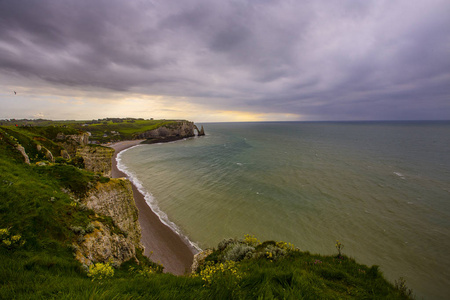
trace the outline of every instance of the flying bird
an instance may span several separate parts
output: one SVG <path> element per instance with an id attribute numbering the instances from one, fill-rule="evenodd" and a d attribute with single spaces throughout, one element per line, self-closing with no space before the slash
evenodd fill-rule
<path id="1" fill-rule="evenodd" d="M 14 91 L 15 96 L 16 95 L 16 91 Z"/>

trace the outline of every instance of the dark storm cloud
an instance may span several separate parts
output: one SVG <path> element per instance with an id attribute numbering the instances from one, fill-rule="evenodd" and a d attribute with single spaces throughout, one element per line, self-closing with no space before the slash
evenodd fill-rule
<path id="1" fill-rule="evenodd" d="M 187 97 L 188 101 L 223 110 L 237 110 L 261 113 L 289 113 L 298 114 L 310 119 L 450 119 L 450 19 L 447 15 L 450 5 L 448 1 L 287 1 L 172 1 L 122 1 L 0 0 L 0 72 L 39 80 L 52 84 L 94 89 Z"/>

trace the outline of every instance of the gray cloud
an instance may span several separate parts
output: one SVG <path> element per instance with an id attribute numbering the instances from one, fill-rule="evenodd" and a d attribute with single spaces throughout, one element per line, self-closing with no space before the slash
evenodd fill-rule
<path id="1" fill-rule="evenodd" d="M 215 1 L 201 0 L 179 1 L 118 1 L 0 0 L 0 72 L 41 82 L 78 89 L 88 88 L 114 92 L 129 91 L 136 93 L 186 97 L 187 101 L 213 109 L 234 110 L 262 113 L 291 113 L 318 120 L 355 119 L 450 119 L 450 19 L 446 14 L 450 9 L 450 2 L 443 0 L 417 1 L 276 1 Z"/>

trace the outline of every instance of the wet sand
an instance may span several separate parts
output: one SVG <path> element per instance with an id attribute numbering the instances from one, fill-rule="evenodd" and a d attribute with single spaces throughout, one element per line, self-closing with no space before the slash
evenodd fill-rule
<path id="1" fill-rule="evenodd" d="M 153 261 L 164 265 L 164 271 L 177 275 L 182 275 L 189 271 L 193 260 L 194 250 L 183 241 L 180 236 L 173 231 L 166 225 L 161 222 L 159 218 L 151 209 L 147 204 L 144 197 L 133 183 L 133 193 L 136 205 L 139 211 L 139 222 L 141 227 L 142 237 L 141 241 L 145 248 L 144 254 L 149 257 Z M 134 140 L 130 141 L 124 141 L 106 145 L 116 150 L 112 160 L 112 178 L 118 178 L 127 176 L 117 168 L 116 158 L 118 153 L 123 150 L 138 144 L 143 140 Z"/>

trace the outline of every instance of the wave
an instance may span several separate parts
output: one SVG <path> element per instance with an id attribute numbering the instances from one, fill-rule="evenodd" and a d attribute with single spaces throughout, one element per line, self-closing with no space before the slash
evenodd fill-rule
<path id="1" fill-rule="evenodd" d="M 135 185 L 139 192 L 143 195 L 145 200 L 147 204 L 153 212 L 157 215 L 161 222 L 170 228 L 174 232 L 181 237 L 182 240 L 189 245 L 198 252 L 203 250 L 195 243 L 188 238 L 175 223 L 170 220 L 166 213 L 162 211 L 159 207 L 155 198 L 150 192 L 145 189 L 142 183 L 138 178 L 136 174 L 127 168 L 122 162 L 121 156 L 124 152 L 136 147 L 143 146 L 141 145 L 137 145 L 132 147 L 125 149 L 118 153 L 116 159 L 117 167 L 121 172 L 125 173 L 129 180 Z"/>
<path id="2" fill-rule="evenodd" d="M 404 180 L 405 179 L 405 175 L 401 174 L 403 173 L 397 172 L 392 172 L 399 177 Z"/>

